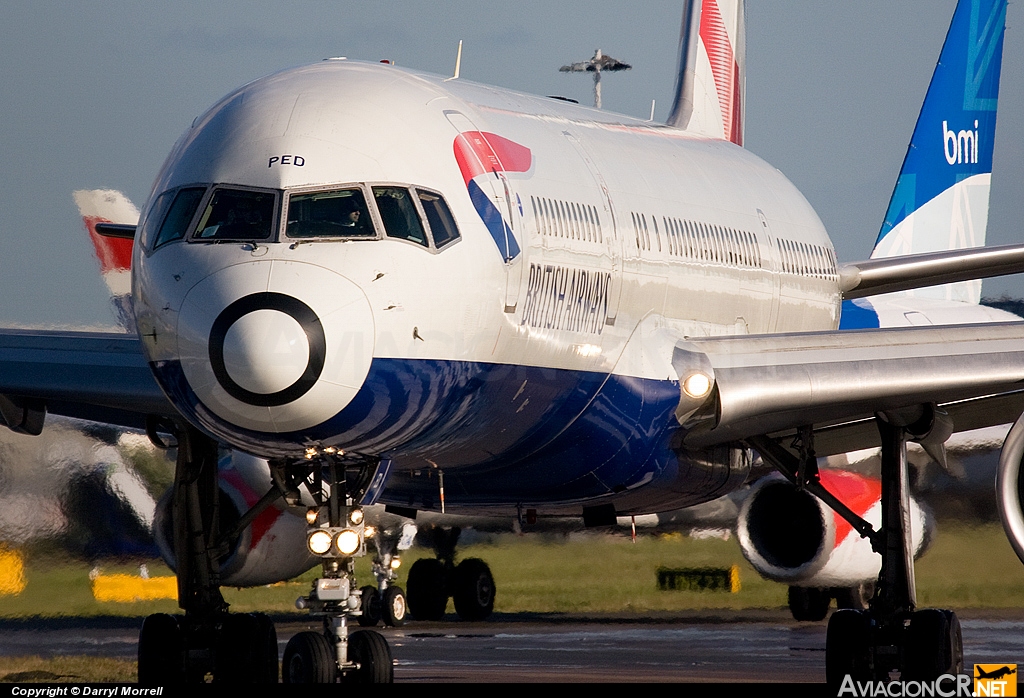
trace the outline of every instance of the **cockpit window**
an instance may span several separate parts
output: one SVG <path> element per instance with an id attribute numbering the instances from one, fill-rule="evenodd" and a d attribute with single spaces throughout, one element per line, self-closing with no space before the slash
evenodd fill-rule
<path id="1" fill-rule="evenodd" d="M 144 250 L 151 251 L 170 241 L 183 238 L 187 231 L 187 227 L 195 213 L 205 191 L 206 187 L 191 187 L 178 190 L 173 189 L 163 192 L 156 198 L 139 230 L 138 241 Z"/>
<path id="2" fill-rule="evenodd" d="M 429 243 L 418 213 L 412 199 L 410 190 L 402 187 L 383 187 L 373 187 L 374 198 L 388 237 L 408 240 L 428 248 Z"/>
<path id="3" fill-rule="evenodd" d="M 438 194 L 425 191 L 417 190 L 418 195 L 428 223 L 434 242 L 435 247 L 439 249 L 460 237 L 454 218 L 444 199 Z"/>
<path id="4" fill-rule="evenodd" d="M 291 238 L 347 237 L 364 238 L 374 238 L 376 234 L 363 192 L 360 188 L 345 189 L 290 195 L 287 214 L 286 235 Z"/>
<path id="5" fill-rule="evenodd" d="M 176 195 L 168 213 L 165 217 L 153 244 L 153 250 L 172 240 L 182 239 L 186 234 L 188 225 L 194 216 L 205 191 L 204 187 L 182 189 Z"/>
<path id="6" fill-rule="evenodd" d="M 201 218 L 193 238 L 200 240 L 265 240 L 270 238 L 273 232 L 274 211 L 276 198 L 275 193 L 232 189 L 217 189 L 211 198 Z"/>
<path id="7" fill-rule="evenodd" d="M 175 192 L 171 190 L 162 193 L 156 198 L 142 224 L 139 231 L 138 240 L 144 249 L 149 250 L 153 249 L 151 242 L 158 227 L 164 219 L 168 209 L 173 199 Z"/>

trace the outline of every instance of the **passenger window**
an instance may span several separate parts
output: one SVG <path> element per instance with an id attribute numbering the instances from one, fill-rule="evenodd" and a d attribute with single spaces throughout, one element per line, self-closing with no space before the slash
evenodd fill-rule
<path id="1" fill-rule="evenodd" d="M 417 192 L 431 231 L 435 247 L 439 249 L 460 237 L 454 218 L 444 199 L 440 195 L 418 190 Z"/>
<path id="2" fill-rule="evenodd" d="M 318 238 L 322 237 L 339 238 L 374 238 L 376 234 L 363 192 L 359 187 L 339 190 L 314 192 L 302 194 L 294 194 L 289 197 L 285 234 L 290 238 Z"/>
<path id="3" fill-rule="evenodd" d="M 201 218 L 194 237 L 195 239 L 219 241 L 224 240 L 262 240 L 269 239 L 273 232 L 274 209 L 276 197 L 275 193 L 228 189 L 220 189 L 215 192 Z"/>
<path id="4" fill-rule="evenodd" d="M 178 192 L 161 226 L 153 244 L 153 250 L 170 241 L 182 239 L 186 234 L 188 225 L 191 221 L 205 192 L 205 187 L 183 189 Z"/>
<path id="5" fill-rule="evenodd" d="M 408 240 L 427 247 L 429 243 L 408 189 L 396 187 L 374 187 L 373 192 L 376 203 L 388 237 Z"/>

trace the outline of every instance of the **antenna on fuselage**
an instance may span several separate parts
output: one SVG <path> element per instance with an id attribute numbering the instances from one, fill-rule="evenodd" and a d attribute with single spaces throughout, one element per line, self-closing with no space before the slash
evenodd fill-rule
<path id="1" fill-rule="evenodd" d="M 456 61 L 454 73 L 452 77 L 445 80 L 446 81 L 458 79 L 460 76 L 461 62 L 463 42 L 464 41 L 460 40 L 458 45 Z"/>
<path id="2" fill-rule="evenodd" d="M 630 70 L 632 66 L 603 54 L 601 49 L 597 49 L 593 58 L 585 61 L 563 66 L 558 70 L 562 72 L 594 72 L 594 105 L 596 109 L 601 109 L 601 74 L 605 71 L 616 72 L 626 70 Z"/>

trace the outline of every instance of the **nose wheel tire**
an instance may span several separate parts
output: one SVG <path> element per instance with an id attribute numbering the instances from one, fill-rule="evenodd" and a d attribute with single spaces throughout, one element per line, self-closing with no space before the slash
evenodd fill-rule
<path id="1" fill-rule="evenodd" d="M 358 668 L 347 673 L 345 677 L 346 681 L 358 684 L 374 684 L 393 683 L 393 661 L 389 646 L 381 633 L 371 630 L 353 632 L 348 639 L 349 659 L 358 665 Z"/>
<path id="2" fill-rule="evenodd" d="M 380 595 L 376 587 L 368 585 L 361 588 L 361 608 L 362 614 L 358 619 L 359 625 L 363 627 L 376 627 L 382 618 L 382 608 Z"/>
<path id="3" fill-rule="evenodd" d="M 456 567 L 455 574 L 454 605 L 457 613 L 463 620 L 478 621 L 486 619 L 493 611 L 495 596 L 495 584 L 488 566 L 482 559 L 471 558 L 463 561 Z"/>
<path id="4" fill-rule="evenodd" d="M 409 611 L 416 620 L 439 620 L 444 617 L 448 597 L 445 586 L 445 572 L 443 564 L 438 559 L 424 558 L 415 562 L 410 570 L 407 582 L 408 594 L 407 598 Z"/>
<path id="5" fill-rule="evenodd" d="M 334 683 L 337 675 L 337 665 L 334 648 L 325 636 L 317 632 L 306 631 L 297 634 L 289 641 L 286 647 L 282 664 L 282 678 L 284 683 L 311 684 Z"/>
<path id="6" fill-rule="evenodd" d="M 385 625 L 389 627 L 397 627 L 405 624 L 408 616 L 408 608 L 406 598 L 402 589 L 397 586 L 390 586 L 385 590 L 381 605 L 381 614 Z"/>

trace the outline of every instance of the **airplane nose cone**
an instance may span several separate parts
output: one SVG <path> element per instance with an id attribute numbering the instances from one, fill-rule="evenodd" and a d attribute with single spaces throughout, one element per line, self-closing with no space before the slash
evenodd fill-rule
<path id="1" fill-rule="evenodd" d="M 220 417 L 243 428 L 279 433 L 312 427 L 332 417 L 352 400 L 368 373 L 373 351 L 373 318 L 365 294 L 351 281 L 323 267 L 301 263 L 270 261 L 237 265 L 217 272 L 195 286 L 186 296 L 178 322 L 178 341 L 183 373 L 199 400 Z"/>
<path id="2" fill-rule="evenodd" d="M 298 320 L 289 314 L 269 309 L 259 309 L 238 318 L 225 330 L 218 328 L 223 335 L 220 339 L 220 359 L 225 376 L 221 379 L 243 395 L 279 396 L 269 401 L 287 400 L 279 395 L 306 375 L 310 360 L 310 341 Z M 315 380 L 320 372 L 314 367 L 307 378 Z M 211 354 L 217 344 L 211 339 Z M 319 362 L 322 369 L 322 355 Z"/>

